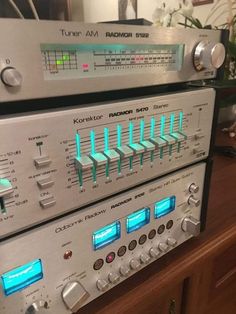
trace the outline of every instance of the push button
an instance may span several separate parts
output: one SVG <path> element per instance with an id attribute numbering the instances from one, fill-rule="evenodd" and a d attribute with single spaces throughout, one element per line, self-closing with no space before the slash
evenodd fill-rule
<path id="1" fill-rule="evenodd" d="M 40 203 L 41 207 L 45 209 L 53 206 L 56 204 L 56 201 L 54 197 L 52 196 L 49 197 L 41 200 L 40 199 Z"/>
<path id="2" fill-rule="evenodd" d="M 75 160 L 75 165 L 77 169 L 85 170 L 90 169 L 93 167 L 93 161 L 87 156 L 84 156 L 80 157 L 76 157 Z"/>
<path id="3" fill-rule="evenodd" d="M 45 156 L 41 157 L 38 157 L 34 159 L 35 166 L 39 168 L 48 166 L 51 162 L 51 158 L 50 160 L 49 156 Z"/>
<path id="4" fill-rule="evenodd" d="M 94 153 L 96 154 L 91 154 L 90 157 L 94 162 L 97 167 L 100 166 L 105 165 L 107 162 L 107 158 L 101 153 Z"/>
<path id="5" fill-rule="evenodd" d="M 54 185 L 54 181 L 50 178 L 52 177 L 48 177 L 37 181 L 38 186 L 42 189 L 45 189 L 50 187 Z"/>
<path id="6" fill-rule="evenodd" d="M 121 155 L 122 158 L 126 158 L 130 157 L 134 155 L 134 153 L 132 149 L 126 145 L 124 145 L 116 148 L 117 152 Z"/>
<path id="7" fill-rule="evenodd" d="M 104 151 L 104 155 L 108 158 L 109 162 L 110 163 L 118 161 L 120 159 L 120 155 L 113 149 L 109 150 Z"/>

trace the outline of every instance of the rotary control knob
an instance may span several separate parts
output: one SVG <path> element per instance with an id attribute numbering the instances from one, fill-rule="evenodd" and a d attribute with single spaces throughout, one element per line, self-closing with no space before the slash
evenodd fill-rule
<path id="1" fill-rule="evenodd" d="M 108 278 L 109 282 L 113 283 L 114 284 L 118 283 L 120 279 L 119 275 L 115 273 L 111 272 L 110 274 L 109 272 Z"/>
<path id="2" fill-rule="evenodd" d="M 87 299 L 90 295 L 85 289 L 78 281 L 73 281 L 68 283 L 67 283 L 65 287 L 63 288 L 62 293 L 62 297 L 63 301 L 68 309 L 75 313 L 80 309 L 83 304 Z"/>
<path id="3" fill-rule="evenodd" d="M 196 207 L 198 207 L 200 204 L 200 200 L 196 198 L 192 195 L 188 198 L 188 204 L 192 205 Z"/>
<path id="4" fill-rule="evenodd" d="M 142 253 L 140 256 L 140 259 L 143 264 L 147 264 L 150 260 L 150 258 L 146 253 Z"/>
<path id="5" fill-rule="evenodd" d="M 156 258 L 160 255 L 160 251 L 157 249 L 152 247 L 151 249 L 150 247 L 149 253 L 151 257 Z"/>
<path id="6" fill-rule="evenodd" d="M 194 236 L 198 236 L 200 232 L 200 221 L 191 216 L 187 217 L 185 217 L 182 222 L 182 230 L 189 233 L 190 234 Z"/>
<path id="7" fill-rule="evenodd" d="M 4 84 L 10 87 L 17 87 L 21 86 L 23 78 L 22 77 L 21 73 L 16 69 L 12 67 L 5 67 L 1 72 L 1 79 Z"/>
<path id="8" fill-rule="evenodd" d="M 162 242 L 160 243 L 159 243 L 158 247 L 160 251 L 164 253 L 167 252 L 168 248 L 168 245 Z"/>
<path id="9" fill-rule="evenodd" d="M 101 279 L 97 280 L 97 283 L 96 283 L 98 290 L 103 292 L 107 290 L 109 286 L 108 282 L 107 281 L 103 279 Z"/>
<path id="10" fill-rule="evenodd" d="M 136 270 L 138 270 L 141 266 L 140 262 L 138 260 L 134 259 L 133 258 L 130 262 L 130 265 L 131 269 Z"/>
<path id="11" fill-rule="evenodd" d="M 199 190 L 199 186 L 194 183 L 192 183 L 189 187 L 189 191 L 192 193 L 197 193 Z"/>
<path id="12" fill-rule="evenodd" d="M 32 305 L 28 306 L 30 307 L 26 310 L 25 314 L 44 314 L 48 313 L 48 303 L 46 301 L 42 300 L 37 300 L 39 301 L 35 301 Z"/>
<path id="13" fill-rule="evenodd" d="M 206 69 L 217 69 L 221 67 L 224 62 L 226 54 L 224 45 L 221 43 L 212 43 L 208 41 L 203 41 L 199 42 L 195 49 L 193 57 L 193 61 L 195 69 L 199 71 Z"/>
<path id="14" fill-rule="evenodd" d="M 169 237 L 167 240 L 167 244 L 172 247 L 175 247 L 177 244 L 177 240 L 175 238 Z"/>
<path id="15" fill-rule="evenodd" d="M 121 275 L 125 277 L 127 277 L 128 276 L 130 272 L 130 268 L 126 265 L 122 265 L 120 268 L 120 270 L 119 270 Z"/>

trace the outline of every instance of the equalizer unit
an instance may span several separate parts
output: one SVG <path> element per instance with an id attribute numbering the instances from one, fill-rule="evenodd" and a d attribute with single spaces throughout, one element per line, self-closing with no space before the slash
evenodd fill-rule
<path id="1" fill-rule="evenodd" d="M 0 140 L 1 144 L 0 161 L 0 237 L 3 238 L 13 233 L 86 205 L 103 198 L 182 167 L 207 158 L 209 152 L 209 148 L 214 107 L 215 93 L 213 89 L 199 89 L 189 91 L 116 102 L 111 102 L 86 106 L 75 109 L 68 109 L 2 117 L 0 121 Z"/>
<path id="2" fill-rule="evenodd" d="M 0 266 L 0 314 L 28 314 L 45 313 L 58 314 L 75 313 L 83 306 L 154 261 L 200 232 L 200 222 L 203 199 L 205 168 L 205 163 L 200 163 L 159 179 L 113 197 L 46 225 L 37 228 L 5 241 L 0 244 L 1 261 Z"/>

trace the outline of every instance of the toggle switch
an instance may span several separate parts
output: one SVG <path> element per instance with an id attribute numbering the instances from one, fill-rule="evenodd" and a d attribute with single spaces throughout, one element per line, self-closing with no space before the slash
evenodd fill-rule
<path id="1" fill-rule="evenodd" d="M 56 204 L 56 201 L 54 197 L 52 196 L 45 198 L 41 200 L 40 199 L 40 203 L 41 207 L 45 209 L 53 206 Z"/>
<path id="2" fill-rule="evenodd" d="M 153 143 L 159 148 L 163 147 L 167 145 L 167 142 L 163 139 L 160 137 L 153 137 L 155 138 L 150 138 L 150 141 Z"/>
<path id="3" fill-rule="evenodd" d="M 90 158 L 95 162 L 93 163 L 97 166 L 96 167 L 104 165 L 107 163 L 107 159 L 106 156 L 105 156 L 101 153 L 93 153 L 95 154 L 90 154 Z"/>
<path id="4" fill-rule="evenodd" d="M 134 155 L 134 153 L 132 149 L 126 145 L 124 145 L 116 148 L 117 152 L 121 155 L 121 158 L 126 158 L 130 157 Z"/>
<path id="5" fill-rule="evenodd" d="M 12 186 L 9 180 L 4 178 L 5 179 L 0 179 L 0 197 L 4 197 L 8 196 L 14 192 L 12 191 L 14 191 Z"/>
<path id="6" fill-rule="evenodd" d="M 145 148 L 141 145 L 137 143 L 132 143 L 134 144 L 130 144 L 129 147 L 133 150 L 136 155 L 139 154 L 141 154 L 145 152 Z"/>
<path id="7" fill-rule="evenodd" d="M 38 186 L 42 189 L 45 189 L 50 187 L 54 185 L 54 181 L 50 178 L 52 177 L 46 177 L 48 178 L 41 179 L 37 181 Z"/>
<path id="8" fill-rule="evenodd" d="M 49 156 L 42 156 L 44 157 L 40 157 L 34 158 L 34 162 L 35 166 L 39 168 L 48 166 L 51 162 L 51 158 L 50 160 Z"/>
<path id="9" fill-rule="evenodd" d="M 120 155 L 113 149 L 108 150 L 104 151 L 104 153 L 103 153 L 107 158 L 109 162 L 110 163 L 118 161 L 120 159 Z"/>
<path id="10" fill-rule="evenodd" d="M 160 137 L 165 140 L 168 144 L 168 145 L 172 145 L 176 143 L 177 142 L 176 138 L 173 137 L 169 135 L 164 135 Z"/>
<path id="11" fill-rule="evenodd" d="M 146 152 L 152 151 L 155 150 L 155 145 L 149 141 L 147 140 L 145 141 L 140 142 L 141 145 L 144 146 Z"/>
<path id="12" fill-rule="evenodd" d="M 77 169 L 85 170 L 90 169 L 93 167 L 93 162 L 89 157 L 85 155 L 85 156 L 80 157 L 76 157 L 75 160 L 75 165 Z"/>

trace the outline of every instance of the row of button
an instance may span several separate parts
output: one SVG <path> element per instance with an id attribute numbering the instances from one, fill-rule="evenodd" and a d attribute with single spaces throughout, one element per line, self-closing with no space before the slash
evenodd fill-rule
<path id="1" fill-rule="evenodd" d="M 153 151 L 157 148 L 162 148 L 165 146 L 172 145 L 184 141 L 188 137 L 180 132 L 176 132 L 169 135 L 165 135 L 160 137 L 159 136 L 152 138 L 148 140 L 142 141 L 139 143 L 133 143 L 129 145 L 123 145 L 118 147 L 114 149 L 110 149 L 103 152 L 99 152 L 92 154 L 88 155 L 78 156 L 75 159 L 75 164 L 77 169 L 84 170 L 91 169 L 95 165 L 96 167 L 104 165 L 107 163 L 111 163 L 119 160 L 120 159 L 128 158 L 145 152 L 149 152 Z"/>
<path id="2" fill-rule="evenodd" d="M 150 248 L 148 253 L 141 253 L 139 257 L 140 258 L 132 258 L 129 263 L 130 264 L 122 265 L 119 270 L 119 273 L 111 272 L 108 274 L 108 278 L 106 279 L 98 279 L 96 284 L 99 291 L 105 291 L 109 288 L 109 283 L 114 284 L 115 284 L 120 281 L 120 276 L 126 277 L 130 274 L 132 270 L 135 271 L 139 270 L 142 266 L 142 264 L 148 264 L 151 260 L 151 258 L 156 258 L 163 253 L 166 253 L 170 247 L 175 247 L 177 244 L 177 240 L 171 237 L 170 237 L 165 241 L 167 242 L 160 242 L 157 247 L 152 247 Z"/>

